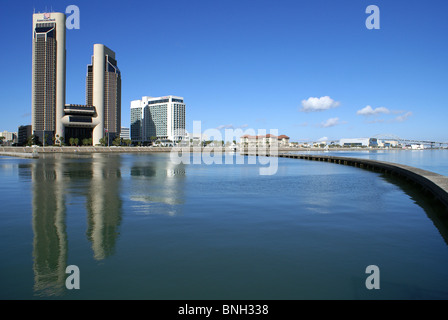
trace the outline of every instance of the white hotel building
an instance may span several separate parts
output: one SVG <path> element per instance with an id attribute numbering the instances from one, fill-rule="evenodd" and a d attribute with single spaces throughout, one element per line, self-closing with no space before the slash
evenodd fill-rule
<path id="1" fill-rule="evenodd" d="M 168 140 L 175 142 L 185 139 L 185 106 L 183 97 L 171 96 L 155 97 L 144 96 L 141 100 L 131 101 L 131 118 L 130 133 L 132 142 L 148 142 L 155 138 L 159 140 Z"/>

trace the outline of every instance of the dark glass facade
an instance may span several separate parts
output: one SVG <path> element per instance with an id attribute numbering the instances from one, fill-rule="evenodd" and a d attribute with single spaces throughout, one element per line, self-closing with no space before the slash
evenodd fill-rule
<path id="1" fill-rule="evenodd" d="M 39 136 L 41 142 L 46 135 L 54 136 L 56 117 L 56 64 L 57 54 L 56 27 L 55 23 L 37 23 L 33 35 L 33 72 L 34 78 L 33 99 L 34 125 L 33 130 L 35 135 Z"/>

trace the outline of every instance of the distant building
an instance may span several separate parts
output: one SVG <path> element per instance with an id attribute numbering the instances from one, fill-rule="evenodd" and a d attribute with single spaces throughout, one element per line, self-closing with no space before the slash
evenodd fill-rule
<path id="1" fill-rule="evenodd" d="M 26 145 L 27 142 L 30 137 L 31 137 L 32 133 L 32 126 L 30 125 L 23 125 L 18 127 L 18 145 L 21 146 Z"/>
<path id="2" fill-rule="evenodd" d="M 186 133 L 185 136 L 185 142 L 189 144 L 198 145 L 202 143 L 203 142 L 208 140 L 208 136 L 206 134 L 198 133 Z"/>
<path id="3" fill-rule="evenodd" d="M 121 127 L 120 139 L 121 138 L 125 140 L 129 140 L 130 138 L 130 128 Z"/>
<path id="4" fill-rule="evenodd" d="M 17 132 L 13 132 L 3 131 L 4 132 L 0 132 L 0 136 L 4 137 L 3 142 L 4 145 L 10 145 L 14 143 L 17 143 L 18 139 L 17 138 Z"/>
<path id="5" fill-rule="evenodd" d="M 366 147 L 370 146 L 370 138 L 349 138 L 345 139 L 340 139 L 340 140 L 339 144 L 344 147 Z"/>
<path id="6" fill-rule="evenodd" d="M 242 145 L 253 146 L 264 146 L 277 144 L 280 148 L 280 146 L 284 147 L 289 146 L 289 137 L 285 135 L 276 136 L 271 134 L 266 134 L 268 135 L 260 135 L 254 136 L 248 135 L 244 135 L 240 137 L 240 144 Z"/>
<path id="7" fill-rule="evenodd" d="M 400 145 L 400 143 L 396 140 L 382 140 L 378 139 L 378 146 L 380 147 L 387 148 L 396 147 Z"/>
<path id="8" fill-rule="evenodd" d="M 160 140 L 168 140 L 175 142 L 185 139 L 185 118 L 186 108 L 183 97 L 174 96 L 152 97 L 145 96 L 140 100 L 131 101 L 131 120 L 130 133 L 132 141 L 145 143 L 155 139 Z"/>

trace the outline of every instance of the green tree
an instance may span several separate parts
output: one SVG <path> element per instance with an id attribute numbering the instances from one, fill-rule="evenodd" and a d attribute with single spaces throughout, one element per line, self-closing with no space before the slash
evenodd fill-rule
<path id="1" fill-rule="evenodd" d="M 5 137 L 4 136 L 0 136 L 0 145 L 4 144 L 3 143 L 3 140 L 5 140 Z"/>
<path id="2" fill-rule="evenodd" d="M 69 140 L 70 147 L 71 146 L 75 145 L 74 144 L 74 140 L 75 140 L 72 136 Z"/>
<path id="3" fill-rule="evenodd" d="M 122 138 L 118 137 L 114 139 L 112 143 L 114 146 L 120 146 L 121 144 L 121 139 Z"/>
<path id="4" fill-rule="evenodd" d="M 102 137 L 104 138 L 99 139 L 99 142 L 101 146 L 106 146 L 107 142 L 106 138 Z"/>
<path id="5" fill-rule="evenodd" d="M 79 139 L 77 138 L 74 139 L 74 143 L 77 147 L 79 144 Z"/>
<path id="6" fill-rule="evenodd" d="M 42 144 L 40 142 L 39 136 L 35 135 L 32 135 L 32 144 L 34 145 L 38 145 Z"/>

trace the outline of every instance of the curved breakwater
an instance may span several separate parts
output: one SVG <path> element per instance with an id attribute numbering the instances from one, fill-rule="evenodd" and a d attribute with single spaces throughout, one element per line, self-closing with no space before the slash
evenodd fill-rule
<path id="1" fill-rule="evenodd" d="M 422 188 L 424 192 L 431 194 L 438 200 L 448 209 L 448 177 L 429 171 L 401 164 L 375 160 L 347 157 L 316 155 L 292 154 L 281 154 L 281 153 L 276 156 L 283 158 L 287 158 L 326 162 L 351 166 L 383 173 L 390 174 L 403 178 L 414 183 Z M 270 157 L 274 155 L 266 155 Z"/>

